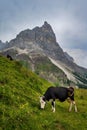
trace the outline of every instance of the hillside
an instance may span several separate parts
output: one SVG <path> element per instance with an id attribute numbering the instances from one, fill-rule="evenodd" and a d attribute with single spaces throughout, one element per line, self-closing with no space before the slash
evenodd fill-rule
<path id="1" fill-rule="evenodd" d="M 41 110 L 39 106 L 39 96 L 42 95 L 47 88 L 47 87 L 51 85 L 50 83 L 49 83 L 45 80 L 40 78 L 35 74 L 23 67 L 21 63 L 16 61 L 11 61 L 8 59 L 1 56 L 0 57 L 0 130 L 48 130 L 54 130 L 52 129 L 59 130 L 86 130 L 87 128 L 87 122 L 86 124 L 87 117 L 87 113 L 86 109 L 87 103 L 87 90 L 81 89 L 75 90 L 75 98 L 77 103 L 78 109 L 78 113 L 75 113 L 73 110 L 70 114 L 67 110 L 69 106 L 70 105 L 66 102 L 62 103 L 58 102 L 56 102 L 56 112 L 52 114 L 50 102 L 46 106 L 45 110 Z"/>

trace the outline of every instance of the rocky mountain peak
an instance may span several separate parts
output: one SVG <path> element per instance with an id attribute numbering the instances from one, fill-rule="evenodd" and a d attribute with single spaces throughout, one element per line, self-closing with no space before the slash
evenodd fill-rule
<path id="1" fill-rule="evenodd" d="M 13 47 L 14 47 L 14 46 L 22 49 L 26 49 L 26 48 L 30 50 L 35 50 L 39 48 L 39 51 L 41 48 L 45 54 L 50 56 L 54 58 L 59 60 L 62 59 L 63 61 L 67 60 L 66 56 L 64 55 L 63 51 L 59 45 L 56 40 L 56 37 L 54 32 L 50 24 L 49 24 L 45 21 L 43 25 L 40 27 L 38 27 L 38 26 L 32 29 L 33 30 L 27 29 L 25 30 L 20 32 L 15 39 L 11 40 L 9 43 L 8 48 Z"/>
<path id="2" fill-rule="evenodd" d="M 20 39 L 22 43 L 23 41 L 26 42 L 24 41 L 31 42 L 29 41 L 38 42 L 46 42 L 47 43 L 49 39 L 49 43 L 51 41 L 56 42 L 56 37 L 52 28 L 50 24 L 49 24 L 45 21 L 43 25 L 40 27 L 37 26 L 31 30 L 29 29 L 25 29 L 27 30 L 22 31 L 17 35 L 16 39 L 14 39 L 11 41 L 13 44 L 14 40 L 15 40 L 19 42 L 20 44 Z"/>
<path id="3" fill-rule="evenodd" d="M 49 24 L 45 21 L 42 27 L 42 29 L 43 31 L 53 33 L 53 30 L 50 24 Z"/>

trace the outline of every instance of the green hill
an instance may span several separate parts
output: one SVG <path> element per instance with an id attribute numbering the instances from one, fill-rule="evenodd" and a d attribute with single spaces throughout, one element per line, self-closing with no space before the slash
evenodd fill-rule
<path id="1" fill-rule="evenodd" d="M 58 102 L 56 102 L 56 112 L 52 114 L 50 102 L 46 106 L 45 110 L 41 110 L 39 106 L 39 96 L 42 95 L 47 88 L 47 87 L 51 85 L 50 83 L 45 80 L 40 78 L 35 74 L 23 67 L 21 63 L 16 61 L 11 61 L 8 59 L 1 56 L 0 57 L 0 130 L 48 130 L 54 130 L 52 129 L 59 130 L 86 130 L 87 128 L 87 122 L 86 124 L 87 116 L 87 90 L 81 89 L 76 90 L 75 93 L 75 99 L 77 100 L 78 112 L 79 113 L 75 113 L 73 110 L 70 114 L 68 111 L 67 112 L 69 105 L 67 102 L 62 103 Z"/>

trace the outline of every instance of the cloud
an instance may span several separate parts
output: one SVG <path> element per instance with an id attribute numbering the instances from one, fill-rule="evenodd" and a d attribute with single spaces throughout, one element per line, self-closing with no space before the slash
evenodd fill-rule
<path id="1" fill-rule="evenodd" d="M 58 18 L 52 20 L 52 23 L 57 37 L 57 41 L 60 43 L 63 48 L 67 47 L 72 48 L 79 48 L 81 49 L 84 48 L 82 47 L 87 48 L 87 42 L 86 44 L 87 38 L 87 24 L 86 24 L 83 22 L 78 20 L 75 16 L 69 14 L 65 14 L 63 11 L 63 14 L 59 16 L 58 17 Z"/>

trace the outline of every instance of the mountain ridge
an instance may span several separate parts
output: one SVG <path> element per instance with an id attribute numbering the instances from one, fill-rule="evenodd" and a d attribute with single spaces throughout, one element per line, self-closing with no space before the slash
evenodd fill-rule
<path id="1" fill-rule="evenodd" d="M 38 26 L 32 29 L 33 30 L 27 29 L 25 30 L 20 32 L 16 37 L 16 38 L 11 40 L 6 47 L 6 48 L 5 47 L 3 52 L 2 50 L 3 55 L 5 52 L 5 54 L 9 53 L 16 59 L 18 55 L 21 55 L 23 53 L 29 55 L 34 54 L 35 52 L 34 58 L 36 54 L 37 56 L 38 54 L 47 56 L 49 59 L 53 59 L 57 64 L 55 65 L 58 67 L 62 65 L 62 67 L 60 67 L 71 81 L 73 81 L 73 79 L 75 79 L 74 82 L 77 83 L 78 83 L 78 79 L 76 74 L 75 76 L 75 73 L 80 75 L 85 78 L 85 75 L 87 75 L 87 69 L 79 66 L 75 63 L 74 62 L 73 58 L 63 51 L 63 50 L 60 46 L 58 42 L 56 41 L 56 37 L 54 32 L 50 24 L 49 24 L 45 21 L 43 25 L 40 27 L 38 27 Z M 65 73 L 66 71 L 63 70 L 67 69 L 68 73 L 70 73 L 73 75 L 69 78 L 67 73 Z M 8 50 L 7 53 L 5 49 L 9 49 Z M 12 46 L 14 49 L 11 51 Z M 20 52 L 18 50 L 19 48 Z M 61 63 L 63 64 L 60 64 Z"/>

